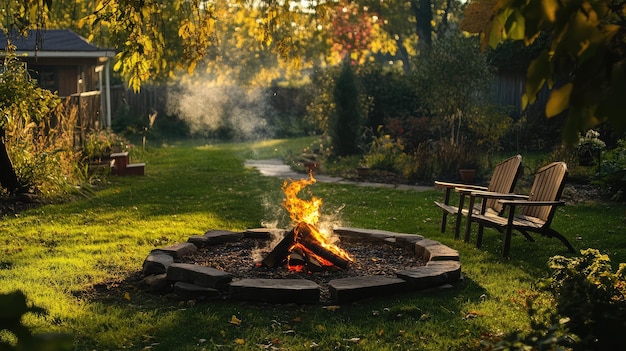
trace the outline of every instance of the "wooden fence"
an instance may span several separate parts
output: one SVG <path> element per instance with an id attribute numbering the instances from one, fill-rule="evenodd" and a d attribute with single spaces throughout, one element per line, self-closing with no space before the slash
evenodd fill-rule
<path id="1" fill-rule="evenodd" d="M 82 93 L 74 94 L 66 98 L 69 107 L 77 106 L 77 120 L 75 128 L 75 138 L 74 143 L 76 147 L 81 148 L 88 133 L 93 130 L 100 130 L 103 126 L 101 96 L 100 91 L 91 91 Z"/>
<path id="2" fill-rule="evenodd" d="M 131 89 L 129 89 L 122 85 L 111 86 L 111 104 L 112 118 L 124 118 L 124 116 L 135 116 L 141 118 L 148 118 L 149 115 L 156 112 L 160 115 L 165 115 L 167 107 L 167 86 L 153 86 L 143 85 L 140 92 L 135 92 Z"/>

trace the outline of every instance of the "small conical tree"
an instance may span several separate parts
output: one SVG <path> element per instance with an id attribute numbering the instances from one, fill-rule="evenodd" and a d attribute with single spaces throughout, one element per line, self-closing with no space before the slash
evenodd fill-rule
<path id="1" fill-rule="evenodd" d="M 343 156 L 357 154 L 359 151 L 359 145 L 362 123 L 362 111 L 360 101 L 360 96 L 357 82 L 357 78 L 350 64 L 350 60 L 345 60 L 341 71 L 336 81 L 333 96 L 335 104 L 335 110 L 329 121 L 329 134 L 331 138 L 334 154 L 338 156 Z"/>

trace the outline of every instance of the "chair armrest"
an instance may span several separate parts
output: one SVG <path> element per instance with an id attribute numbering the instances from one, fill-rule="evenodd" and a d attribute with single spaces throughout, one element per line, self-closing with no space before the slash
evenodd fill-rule
<path id="1" fill-rule="evenodd" d="M 516 200 L 509 200 L 503 199 L 505 200 L 499 200 L 499 202 L 506 205 L 525 206 L 562 206 L 566 204 L 565 201 L 538 201 Z"/>
<path id="2" fill-rule="evenodd" d="M 508 200 L 513 200 L 528 199 L 528 195 L 524 195 L 509 193 L 503 193 L 484 191 L 474 191 L 469 194 L 473 197 L 489 198 L 493 199 Z"/>
<path id="3" fill-rule="evenodd" d="M 470 187 L 460 186 L 454 188 L 455 192 L 457 192 L 463 195 L 471 194 L 472 192 L 479 191 L 487 191 L 488 188 L 487 187 L 479 186 L 472 186 Z"/>
<path id="4" fill-rule="evenodd" d="M 475 185 L 456 183 L 445 182 L 439 181 L 435 181 L 435 185 L 436 187 L 449 188 L 459 188 L 468 189 L 483 190 L 487 190 L 487 187 Z"/>

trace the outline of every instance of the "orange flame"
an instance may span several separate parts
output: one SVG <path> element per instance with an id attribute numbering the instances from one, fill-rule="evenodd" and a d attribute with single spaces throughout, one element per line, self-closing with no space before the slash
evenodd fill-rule
<path id="1" fill-rule="evenodd" d="M 286 196 L 285 200 L 282 203 L 283 207 L 288 211 L 292 220 L 296 223 L 304 222 L 315 226 L 319 220 L 319 209 L 322 203 L 322 200 L 313 196 L 308 200 L 301 199 L 297 197 L 298 193 L 307 186 L 314 184 L 316 180 L 311 172 L 309 174 L 309 179 L 303 179 L 289 183 L 286 180 L 283 184 L 282 189 Z"/>
<path id="2" fill-rule="evenodd" d="M 282 203 L 283 207 L 289 212 L 290 217 L 296 224 L 294 229 L 296 236 L 299 235 L 299 227 L 303 226 L 307 227 L 309 233 L 318 244 L 327 250 L 344 259 L 354 262 L 354 259 L 345 251 L 332 243 L 326 235 L 318 230 L 316 226 L 319 220 L 320 214 L 319 210 L 322 204 L 322 200 L 312 195 L 310 200 L 306 200 L 298 198 L 298 194 L 305 188 L 310 185 L 314 184 L 316 180 L 313 176 L 312 172 L 309 172 L 309 179 L 303 179 L 289 182 L 285 180 L 282 189 L 286 196 L 285 200 Z M 297 243 L 293 246 L 298 246 L 309 255 L 314 256 L 323 266 L 332 266 L 332 263 L 315 254 L 302 245 Z"/>

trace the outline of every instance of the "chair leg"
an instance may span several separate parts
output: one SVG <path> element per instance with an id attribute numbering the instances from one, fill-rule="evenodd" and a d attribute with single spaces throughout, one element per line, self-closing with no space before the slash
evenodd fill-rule
<path id="1" fill-rule="evenodd" d="M 474 208 L 475 198 L 474 196 L 470 196 L 470 200 L 468 206 L 468 214 L 466 220 L 466 227 L 465 231 L 464 240 L 465 243 L 469 243 L 470 239 L 471 231 L 471 225 L 473 212 Z"/>
<path id="2" fill-rule="evenodd" d="M 454 237 L 455 239 L 459 239 L 460 235 L 460 230 L 462 218 L 462 212 L 464 204 L 464 199 L 465 197 L 462 193 L 460 196 L 458 210 L 456 216 L 456 221 L 455 226 Z"/>
<path id="3" fill-rule="evenodd" d="M 507 257 L 509 255 L 513 225 L 514 214 L 515 210 L 514 206 L 511 206 L 509 210 L 509 214 L 506 228 L 504 241 L 503 248 L 503 257 Z"/>
<path id="4" fill-rule="evenodd" d="M 476 247 L 479 248 L 482 246 L 482 241 L 483 237 L 484 227 L 482 224 L 479 224 L 477 236 Z"/>
<path id="5" fill-rule="evenodd" d="M 512 231 L 512 227 L 510 226 L 508 226 L 506 230 L 505 235 L 502 254 L 504 256 L 502 257 L 507 257 L 509 254 L 511 241 Z"/>
<path id="6" fill-rule="evenodd" d="M 448 215 L 447 211 L 443 210 L 443 213 L 441 223 L 441 233 L 445 233 L 447 222 L 447 215 Z M 447 205 L 449 204 L 451 188 L 446 188 L 445 193 L 444 200 L 444 204 Z"/>
<path id="7" fill-rule="evenodd" d="M 447 222 L 447 213 L 444 209 L 441 221 L 441 233 L 445 233 L 446 226 Z"/>

